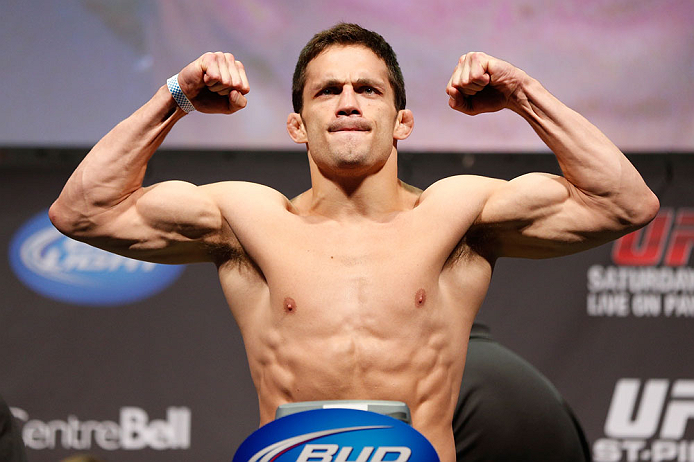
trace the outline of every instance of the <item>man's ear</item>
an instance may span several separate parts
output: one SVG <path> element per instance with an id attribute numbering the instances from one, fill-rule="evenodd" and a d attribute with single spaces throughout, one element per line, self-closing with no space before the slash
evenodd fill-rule
<path id="1" fill-rule="evenodd" d="M 292 140 L 296 143 L 302 144 L 307 142 L 306 130 L 302 119 L 300 114 L 296 113 L 290 113 L 287 120 L 287 130 Z"/>
<path id="2" fill-rule="evenodd" d="M 408 109 L 404 109 L 399 111 L 397 117 L 393 135 L 394 139 L 399 140 L 403 140 L 407 138 L 411 133 L 413 129 L 414 123 L 414 119 L 412 111 Z"/>

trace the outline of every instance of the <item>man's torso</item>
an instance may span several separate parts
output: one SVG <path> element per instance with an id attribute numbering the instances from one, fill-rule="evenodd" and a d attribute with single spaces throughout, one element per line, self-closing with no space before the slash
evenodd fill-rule
<path id="1" fill-rule="evenodd" d="M 273 419 L 276 407 L 287 402 L 344 399 L 385 399 L 405 401 L 412 411 L 413 425 L 430 439 L 440 453 L 452 450 L 451 420 L 462 375 L 469 331 L 486 292 L 493 266 L 463 237 L 479 212 L 478 199 L 471 195 L 469 210 L 448 210 L 443 195 L 434 191 L 420 201 L 412 193 L 403 202 L 403 208 L 377 221 L 366 219 L 332 220 L 313 215 L 302 208 L 301 199 L 290 205 L 261 192 L 259 202 L 245 209 L 230 205 L 233 215 L 220 205 L 238 240 L 239 248 L 219 263 L 219 277 L 233 313 L 243 335 L 252 376 L 259 396 L 261 425 Z"/>

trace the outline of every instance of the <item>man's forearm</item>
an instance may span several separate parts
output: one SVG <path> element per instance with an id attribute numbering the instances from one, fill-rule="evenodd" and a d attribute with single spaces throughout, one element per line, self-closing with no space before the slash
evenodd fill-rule
<path id="1" fill-rule="evenodd" d="M 569 108 L 552 95 L 536 80 L 529 77 L 519 86 L 510 108 L 522 116 L 529 123 L 544 142 L 555 154 L 565 178 L 581 192 L 594 198 L 609 200 L 621 210 L 625 219 L 638 221 L 645 214 L 649 214 L 657 200 L 638 172 L 624 155 L 600 130 L 578 113 Z"/>
<path id="2" fill-rule="evenodd" d="M 149 102 L 119 124 L 97 143 L 69 179 L 60 196 L 52 206 L 49 215 L 58 229 L 69 234 L 88 233 L 95 224 L 93 218 L 101 215 L 101 222 L 108 222 L 134 204 L 126 199 L 141 188 L 148 162 L 176 122 L 185 115 L 172 96 L 167 86 L 162 86 Z M 243 65 L 227 52 L 206 53 L 185 67 L 176 77 L 181 91 L 193 108 L 201 112 L 217 114 L 231 114 L 245 107 L 247 102 L 245 96 L 250 90 Z M 106 212 L 116 212 L 107 216 L 102 216 Z"/>
<path id="3" fill-rule="evenodd" d="M 78 220 L 104 211 L 118 204 L 141 187 L 148 161 L 163 141 L 175 123 L 185 115 L 172 98 L 167 88 L 163 86 L 157 92 L 152 99 L 125 120 L 121 122 L 97 143 L 74 172 L 66 184 L 60 196 L 51 209 L 51 217 L 62 229 L 70 221 L 74 227 Z"/>

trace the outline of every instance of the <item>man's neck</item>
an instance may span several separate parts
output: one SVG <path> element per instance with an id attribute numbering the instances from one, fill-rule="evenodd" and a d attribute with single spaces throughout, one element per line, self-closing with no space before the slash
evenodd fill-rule
<path id="1" fill-rule="evenodd" d="M 397 156 L 395 151 L 382 167 L 363 175 L 355 175 L 351 172 L 332 172 L 328 175 L 322 172 L 309 156 L 309 160 L 311 172 L 312 188 L 298 198 L 295 204 L 303 213 L 322 216 L 337 220 L 369 219 L 379 221 L 387 218 L 395 213 L 412 207 L 417 198 L 397 179 Z"/>

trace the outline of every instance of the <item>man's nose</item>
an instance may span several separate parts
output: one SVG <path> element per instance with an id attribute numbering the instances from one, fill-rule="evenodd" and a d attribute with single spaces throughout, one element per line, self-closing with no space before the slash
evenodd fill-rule
<path id="1" fill-rule="evenodd" d="M 361 112 L 356 92 L 355 93 L 354 88 L 346 84 L 341 91 L 337 109 L 337 115 L 340 116 L 361 115 Z"/>

